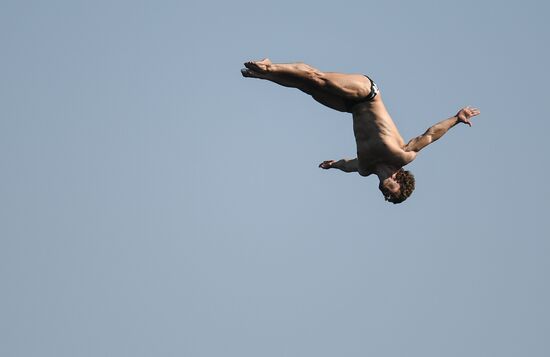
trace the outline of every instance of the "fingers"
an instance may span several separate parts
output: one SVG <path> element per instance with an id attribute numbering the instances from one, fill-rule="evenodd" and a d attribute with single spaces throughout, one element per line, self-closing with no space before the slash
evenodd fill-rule
<path id="1" fill-rule="evenodd" d="M 469 106 L 467 106 L 462 109 L 457 115 L 459 121 L 464 123 L 468 125 L 470 127 L 472 127 L 472 124 L 469 119 L 480 114 L 480 110 L 477 108 Z"/>
<path id="2" fill-rule="evenodd" d="M 465 116 L 465 120 L 464 122 L 467 123 L 466 120 L 468 120 L 468 119 L 478 115 L 480 114 L 480 109 L 468 106 L 464 108 L 462 110 Z M 471 123 L 467 125 L 471 126 Z"/>

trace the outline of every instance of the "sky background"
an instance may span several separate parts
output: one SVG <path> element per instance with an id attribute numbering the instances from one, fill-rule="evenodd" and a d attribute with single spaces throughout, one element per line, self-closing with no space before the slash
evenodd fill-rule
<path id="1" fill-rule="evenodd" d="M 550 356 L 550 259 L 548 116 L 550 6 L 547 2 L 528 0 L 512 4 L 489 1 L 340 1 L 336 2 L 184 1 L 0 1 L 0 356 L 184 356 L 188 357 L 469 356 Z M 277 62 L 305 61 L 323 70 L 368 74 L 379 84 L 387 107 L 406 140 L 469 104 L 482 109 L 472 128 L 458 125 L 408 167 L 416 175 L 417 189 L 402 205 L 386 204 L 377 188 L 377 178 L 318 169 L 321 161 L 356 156 L 350 115 L 324 108 L 299 91 L 240 76 L 243 61 L 265 57 Z"/>

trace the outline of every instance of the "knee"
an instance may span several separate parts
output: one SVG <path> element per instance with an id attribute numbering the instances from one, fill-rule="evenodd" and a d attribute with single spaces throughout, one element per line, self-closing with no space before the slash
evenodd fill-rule
<path id="1" fill-rule="evenodd" d="M 314 73 L 311 75 L 311 79 L 316 86 L 321 87 L 325 87 L 327 84 L 327 82 L 322 73 Z"/>
<path id="2" fill-rule="evenodd" d="M 312 67 L 309 67 L 306 72 L 307 73 L 307 77 L 316 85 L 322 87 L 326 85 L 327 81 L 325 76 L 324 73 Z"/>

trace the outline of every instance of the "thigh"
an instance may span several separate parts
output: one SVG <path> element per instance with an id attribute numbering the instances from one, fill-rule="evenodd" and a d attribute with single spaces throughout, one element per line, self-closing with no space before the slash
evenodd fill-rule
<path id="1" fill-rule="evenodd" d="M 316 101 L 332 109 L 342 112 L 351 112 L 350 109 L 349 102 L 340 96 L 333 94 L 323 90 L 310 90 L 305 93 L 310 94 Z"/>
<path id="2" fill-rule="evenodd" d="M 346 100 L 359 100 L 369 95 L 371 86 L 370 80 L 364 75 L 360 74 L 347 74 L 332 72 L 324 72 L 323 77 L 325 84 L 323 88 L 325 91 L 333 95 L 341 97 Z"/>
<path id="3" fill-rule="evenodd" d="M 336 95 L 326 90 L 322 87 L 320 87 L 309 81 L 298 78 L 295 78 L 291 76 L 276 76 L 269 74 L 258 75 L 259 78 L 266 79 L 286 87 L 296 88 L 305 93 L 312 96 L 316 101 L 330 108 L 343 112 L 351 112 L 349 109 L 349 101 L 346 101 L 342 96 Z"/>

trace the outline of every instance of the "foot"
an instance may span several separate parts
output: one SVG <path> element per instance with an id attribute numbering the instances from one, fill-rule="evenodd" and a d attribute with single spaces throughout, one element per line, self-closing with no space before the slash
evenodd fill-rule
<path id="1" fill-rule="evenodd" d="M 257 78 L 263 79 L 264 77 L 262 74 L 246 68 L 241 69 L 241 71 L 242 77 Z"/>
<path id="2" fill-rule="evenodd" d="M 253 71 L 262 73 L 263 72 L 267 72 L 268 68 L 272 63 L 268 58 L 266 58 L 260 61 L 250 61 L 245 63 L 244 66 Z"/>

